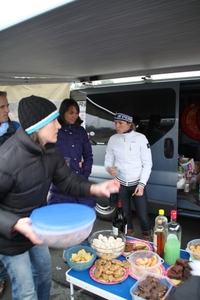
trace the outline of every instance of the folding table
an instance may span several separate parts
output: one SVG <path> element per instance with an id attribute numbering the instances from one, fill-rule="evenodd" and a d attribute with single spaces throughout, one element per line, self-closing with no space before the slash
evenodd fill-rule
<path id="1" fill-rule="evenodd" d="M 99 283 L 95 281 L 90 277 L 89 270 L 78 272 L 71 269 L 69 269 L 66 273 L 66 279 L 70 284 L 70 294 L 71 300 L 74 300 L 74 285 L 101 297 L 110 300 L 132 300 L 132 297 L 130 293 L 130 288 L 135 284 L 136 280 L 130 276 L 128 276 L 128 278 L 122 282 L 117 284 L 105 284 Z M 185 250 L 181 250 L 181 258 L 189 259 L 189 255 Z M 163 264 L 166 270 L 169 266 L 166 263 Z M 122 260 L 126 258 L 122 256 L 118 258 L 118 259 Z"/>

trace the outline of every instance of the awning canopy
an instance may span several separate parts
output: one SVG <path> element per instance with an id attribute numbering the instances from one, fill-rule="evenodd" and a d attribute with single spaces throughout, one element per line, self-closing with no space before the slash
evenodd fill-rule
<path id="1" fill-rule="evenodd" d="M 54 78 L 55 82 L 61 78 L 66 81 L 100 79 L 106 79 L 129 76 L 140 76 L 172 72 L 200 70 L 200 0 L 191 1 L 185 0 L 169 0 L 165 1 L 155 0 L 102 0 L 98 1 L 86 0 L 77 0 L 1 31 L 0 32 L 0 83 L 2 77 L 12 78 L 16 76 L 33 76 L 40 78 L 40 82 L 44 82 L 44 77 Z"/>

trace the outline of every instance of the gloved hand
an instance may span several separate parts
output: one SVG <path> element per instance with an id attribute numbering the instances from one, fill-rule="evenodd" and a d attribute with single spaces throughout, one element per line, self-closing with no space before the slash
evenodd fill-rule
<path id="1" fill-rule="evenodd" d="M 196 261 L 198 260 L 191 262 L 189 264 L 192 270 L 191 269 L 191 274 L 194 276 L 200 276 L 200 261 Z"/>

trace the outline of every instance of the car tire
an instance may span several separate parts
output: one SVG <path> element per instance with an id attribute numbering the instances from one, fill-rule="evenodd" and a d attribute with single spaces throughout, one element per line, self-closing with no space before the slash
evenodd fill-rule
<path id="1" fill-rule="evenodd" d="M 115 214 L 117 208 L 116 206 L 112 206 L 108 205 L 107 206 L 103 206 L 97 203 L 95 207 L 96 212 L 97 216 L 100 220 L 111 221 L 113 217 Z"/>

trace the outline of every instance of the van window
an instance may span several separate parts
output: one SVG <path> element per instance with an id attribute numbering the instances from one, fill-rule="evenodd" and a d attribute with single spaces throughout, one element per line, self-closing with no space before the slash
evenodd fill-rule
<path id="1" fill-rule="evenodd" d="M 151 145 L 155 143 L 164 136 L 173 126 L 175 122 L 176 97 L 173 89 L 167 88 L 154 90 L 120 91 L 114 92 L 87 94 L 86 121 L 86 129 L 92 140 L 98 144 L 107 144 L 109 138 L 112 134 L 116 133 L 114 125 L 114 116 L 119 104 L 123 103 L 133 107 L 133 116 L 137 126 L 136 130 L 146 135 Z"/>

